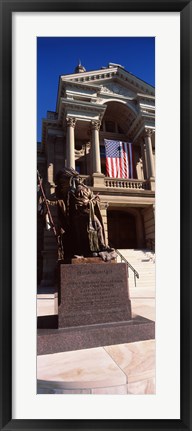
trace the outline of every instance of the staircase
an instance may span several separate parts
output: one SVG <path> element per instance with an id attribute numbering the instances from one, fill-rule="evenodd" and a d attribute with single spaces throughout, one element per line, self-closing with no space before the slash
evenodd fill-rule
<path id="1" fill-rule="evenodd" d="M 155 253 L 150 250 L 122 249 L 119 250 L 122 255 L 133 267 L 139 274 L 139 278 L 136 279 L 136 287 L 135 284 L 134 278 L 134 274 L 129 268 L 129 280 L 128 278 L 129 283 L 130 297 L 133 298 L 155 298 Z M 121 262 L 121 259 L 118 255 L 117 262 Z"/>

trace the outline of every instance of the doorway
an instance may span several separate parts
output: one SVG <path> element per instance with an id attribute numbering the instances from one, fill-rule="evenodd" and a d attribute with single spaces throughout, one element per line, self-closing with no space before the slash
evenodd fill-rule
<path id="1" fill-rule="evenodd" d="M 108 236 L 109 244 L 113 247 L 119 249 L 133 248 L 133 249 L 137 248 L 136 221 L 135 216 L 126 211 L 108 210 L 107 214 L 108 226 Z"/>

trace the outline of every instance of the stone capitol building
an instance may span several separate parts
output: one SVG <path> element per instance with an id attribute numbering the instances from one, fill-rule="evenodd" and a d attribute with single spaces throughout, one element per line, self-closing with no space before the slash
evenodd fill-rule
<path id="1" fill-rule="evenodd" d="M 55 112 L 47 111 L 47 117 L 42 122 L 42 142 L 38 143 L 37 156 L 38 169 L 43 179 L 43 185 L 48 199 L 54 199 L 55 193 L 55 174 L 64 167 L 71 167 L 78 171 L 85 184 L 91 188 L 94 194 L 99 193 L 106 237 L 109 245 L 117 249 L 144 249 L 155 250 L 155 91 L 153 87 L 127 71 L 119 64 L 109 63 L 107 67 L 96 70 L 88 71 L 79 63 L 74 72 L 68 75 L 60 76 L 59 81 Z M 45 229 L 41 218 L 38 214 L 37 221 L 37 236 L 38 284 L 43 279 L 52 282 L 57 255 L 57 245 L 52 231 Z M 107 166 L 106 141 L 128 143 L 130 150 L 129 164 L 126 176 L 110 175 Z M 51 212 L 56 225 L 56 209 L 52 206 Z"/>

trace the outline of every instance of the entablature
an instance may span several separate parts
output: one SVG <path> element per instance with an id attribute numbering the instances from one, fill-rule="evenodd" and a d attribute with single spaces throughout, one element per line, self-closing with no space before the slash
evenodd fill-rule
<path id="1" fill-rule="evenodd" d="M 61 100 L 59 112 L 59 120 L 60 124 L 65 125 L 64 123 L 67 116 L 75 117 L 78 120 L 86 121 L 90 121 L 94 119 L 97 120 L 102 120 L 104 114 L 106 109 L 106 105 L 100 105 L 90 102 L 82 101 L 78 101 L 67 99 L 62 98 Z"/>
<path id="2" fill-rule="evenodd" d="M 124 88 L 137 95 L 142 97 L 146 96 L 155 97 L 155 88 L 148 84 L 127 71 L 121 66 L 112 66 L 104 68 L 87 72 L 75 73 L 67 75 L 62 75 L 60 78 L 58 93 L 57 106 L 58 107 L 60 97 L 64 97 L 65 89 L 70 82 L 74 87 L 79 85 L 82 89 L 87 87 L 89 91 L 98 89 L 100 92 L 99 87 L 107 88 L 109 85 L 112 86 L 118 84 Z"/>

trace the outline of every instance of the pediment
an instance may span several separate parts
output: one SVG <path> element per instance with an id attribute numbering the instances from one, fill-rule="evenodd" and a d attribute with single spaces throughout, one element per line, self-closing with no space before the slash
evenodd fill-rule
<path id="1" fill-rule="evenodd" d="M 101 87 L 101 92 L 121 95 L 127 97 L 135 97 L 138 93 L 145 94 L 153 96 L 155 95 L 155 88 L 148 84 L 132 74 L 121 67 L 108 67 L 108 68 L 91 71 L 87 71 L 82 73 L 78 73 L 67 75 L 61 77 L 62 81 L 66 81 L 89 86 Z"/>
<path id="2" fill-rule="evenodd" d="M 124 69 L 124 67 L 116 66 L 114 67 L 102 68 L 102 69 L 70 74 L 61 76 L 60 79 L 56 110 L 59 111 L 59 102 L 60 98 L 64 98 L 85 101 L 92 103 L 102 104 L 113 98 L 121 100 L 127 103 L 140 103 L 141 100 L 146 105 L 154 105 L 155 88 L 143 81 Z"/>
<path id="3" fill-rule="evenodd" d="M 127 86 L 121 84 L 116 80 L 112 79 L 104 83 L 103 81 L 95 83 L 95 85 L 90 83 L 84 82 L 78 83 L 73 81 L 69 81 L 65 83 L 65 87 L 68 92 L 79 93 L 90 95 L 94 96 L 99 94 L 103 96 L 104 95 L 114 96 L 114 95 L 118 96 L 122 96 L 126 98 L 134 99 L 136 96 L 136 92 L 135 92 Z"/>
<path id="4" fill-rule="evenodd" d="M 101 85 L 101 88 L 100 92 L 101 94 L 105 94 L 114 95 L 123 96 L 127 98 L 131 98 L 132 99 L 136 97 L 136 93 L 134 92 L 130 89 L 116 82 L 112 81 L 113 82 L 106 83 L 105 85 Z"/>

